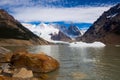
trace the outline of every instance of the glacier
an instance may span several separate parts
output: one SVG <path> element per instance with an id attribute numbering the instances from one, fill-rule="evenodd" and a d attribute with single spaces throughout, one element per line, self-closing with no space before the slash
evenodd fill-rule
<path id="1" fill-rule="evenodd" d="M 105 44 L 101 42 L 97 42 L 89 43 L 84 42 L 80 41 L 82 42 L 75 42 L 69 43 L 69 47 L 93 47 L 97 48 L 101 47 L 105 47 Z"/>

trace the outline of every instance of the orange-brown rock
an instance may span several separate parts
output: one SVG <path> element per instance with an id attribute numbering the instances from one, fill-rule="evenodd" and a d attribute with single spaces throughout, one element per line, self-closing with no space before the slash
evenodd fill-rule
<path id="1" fill-rule="evenodd" d="M 0 76 L 0 80 L 14 80 L 10 77 Z"/>
<path id="2" fill-rule="evenodd" d="M 50 72 L 58 68 L 59 66 L 59 62 L 58 64 L 57 60 L 53 59 L 52 57 L 48 56 L 43 53 L 37 54 L 33 54 L 29 53 L 26 51 L 21 51 L 17 52 L 13 55 L 11 59 L 11 63 L 15 68 L 19 68 L 24 67 L 33 71 L 34 72 L 42 72 L 43 73 Z"/>
<path id="3" fill-rule="evenodd" d="M 43 80 L 45 79 L 41 79 L 39 78 L 40 79 L 36 78 L 25 78 L 27 79 L 21 78 L 17 78 L 4 76 L 0 76 L 0 80 Z"/>
<path id="4" fill-rule="evenodd" d="M 27 68 L 22 68 L 20 69 L 15 69 L 14 74 L 13 72 L 13 77 L 15 77 L 18 78 L 16 77 L 21 78 L 29 78 L 33 77 L 33 72 L 30 70 L 25 69 Z"/>

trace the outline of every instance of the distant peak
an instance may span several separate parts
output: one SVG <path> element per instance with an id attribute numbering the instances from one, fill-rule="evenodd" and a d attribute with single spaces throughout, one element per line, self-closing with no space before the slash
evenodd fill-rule
<path id="1" fill-rule="evenodd" d="M 118 3 L 117 6 L 120 6 L 120 3 Z"/>
<path id="2" fill-rule="evenodd" d="M 46 24 L 42 22 L 41 22 L 39 26 L 43 28 L 47 27 L 47 24 Z"/>
<path id="3" fill-rule="evenodd" d="M 116 5 L 117 9 L 120 9 L 120 3 L 119 3 Z"/>

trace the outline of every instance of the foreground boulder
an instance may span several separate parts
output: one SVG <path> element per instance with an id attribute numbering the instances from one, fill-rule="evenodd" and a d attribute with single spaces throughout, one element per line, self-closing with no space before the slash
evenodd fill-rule
<path id="1" fill-rule="evenodd" d="M 33 71 L 34 72 L 39 72 L 43 73 L 50 72 L 58 68 L 59 66 L 59 62 L 58 64 L 57 60 L 53 59 L 52 57 L 48 56 L 43 53 L 39 54 L 31 54 L 26 51 L 20 51 L 18 52 L 17 52 L 12 56 L 11 61 L 11 65 L 15 67 L 16 68 L 20 68 L 25 67 L 25 68 Z"/>
<path id="2" fill-rule="evenodd" d="M 23 79 L 25 78 L 16 78 L 3 76 L 0 76 L 0 80 L 45 80 L 43 79 L 31 78 Z"/>

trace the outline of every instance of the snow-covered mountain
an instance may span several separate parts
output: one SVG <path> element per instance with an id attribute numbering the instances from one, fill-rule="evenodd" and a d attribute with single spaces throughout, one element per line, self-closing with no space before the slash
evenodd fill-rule
<path id="1" fill-rule="evenodd" d="M 54 26 L 56 25 L 42 23 L 38 25 L 34 25 L 26 23 L 22 23 L 25 27 L 29 29 L 35 34 L 41 37 L 46 40 L 51 41 L 51 35 L 49 34 L 58 34 L 59 30 L 59 29 Z"/>
<path id="2" fill-rule="evenodd" d="M 56 24 L 49 24 L 41 23 L 37 25 L 35 25 L 27 23 L 22 23 L 25 27 L 29 29 L 35 34 L 41 37 L 46 40 L 51 41 L 55 40 L 55 37 L 53 40 L 53 36 L 57 37 L 56 41 L 57 40 L 58 42 L 59 38 L 58 39 L 59 35 L 62 35 L 58 33 L 63 33 L 61 34 L 67 37 L 61 37 L 60 40 L 68 40 L 63 38 L 69 37 L 69 40 L 71 37 L 71 41 L 74 37 L 75 38 L 82 35 L 83 33 L 84 32 L 80 30 L 77 26 L 71 25 L 69 26 L 71 27 L 66 28 L 68 27 L 58 25 Z"/>

